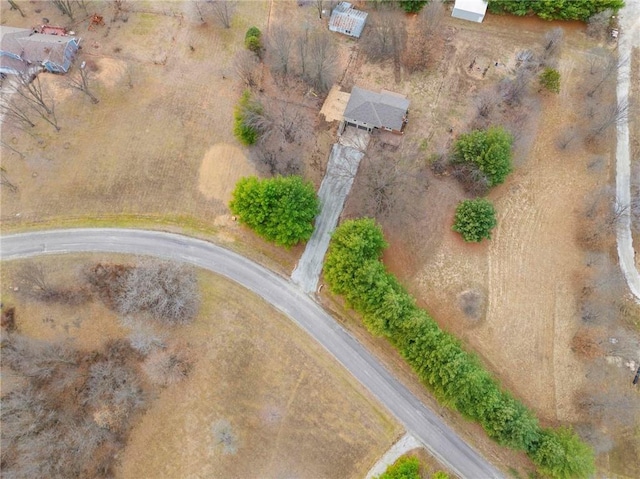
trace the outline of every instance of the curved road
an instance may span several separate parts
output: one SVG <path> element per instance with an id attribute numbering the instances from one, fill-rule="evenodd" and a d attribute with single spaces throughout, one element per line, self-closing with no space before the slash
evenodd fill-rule
<path id="1" fill-rule="evenodd" d="M 502 474 L 468 445 L 439 418 L 394 377 L 358 342 L 312 299 L 286 279 L 235 253 L 207 242 L 175 234 L 142 230 L 112 229 L 70 229 L 18 234 L 0 238 L 0 259 L 7 260 L 50 254 L 78 252 L 109 252 L 148 255 L 192 264 L 219 274 L 237 282 L 258 295 L 281 311 L 306 331 L 338 360 L 347 369 L 435 456 L 460 477 L 472 479 L 503 478 Z"/>

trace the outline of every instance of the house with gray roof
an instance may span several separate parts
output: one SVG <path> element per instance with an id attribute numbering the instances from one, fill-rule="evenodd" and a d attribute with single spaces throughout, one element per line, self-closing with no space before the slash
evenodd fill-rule
<path id="1" fill-rule="evenodd" d="M 354 9 L 349 2 L 342 2 L 333 9 L 329 22 L 329 30 L 357 38 L 361 35 L 365 25 L 368 13 Z"/>
<path id="2" fill-rule="evenodd" d="M 28 71 L 31 66 L 40 65 L 50 72 L 61 73 L 66 73 L 71 66 L 74 57 L 79 47 L 79 39 L 71 36 L 39 33 L 33 30 L 0 25 L 0 73 L 7 74 L 19 74 Z"/>
<path id="3" fill-rule="evenodd" d="M 344 120 L 346 124 L 369 131 L 376 129 L 388 131 L 399 134 L 403 134 L 403 129 L 408 120 L 409 100 L 403 95 L 385 90 L 378 93 L 354 86 L 344 112 Z"/>

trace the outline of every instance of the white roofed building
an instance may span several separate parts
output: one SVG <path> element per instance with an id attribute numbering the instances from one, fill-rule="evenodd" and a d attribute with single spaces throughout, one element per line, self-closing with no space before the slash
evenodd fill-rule
<path id="1" fill-rule="evenodd" d="M 488 5 L 486 0 L 456 0 L 452 12 L 452 17 L 479 23 L 483 21 Z"/>

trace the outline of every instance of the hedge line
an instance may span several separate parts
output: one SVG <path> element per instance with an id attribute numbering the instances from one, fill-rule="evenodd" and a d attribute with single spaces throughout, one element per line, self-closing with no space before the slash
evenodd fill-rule
<path id="1" fill-rule="evenodd" d="M 488 435 L 500 444 L 526 452 L 541 471 L 555 478 L 587 478 L 594 470 L 594 452 L 572 432 L 564 429 L 556 430 L 542 429 L 532 411 L 502 388 L 489 372 L 484 369 L 476 356 L 467 352 L 454 336 L 440 329 L 426 311 L 416 306 L 415 300 L 392 274 L 388 273 L 380 259 L 383 249 L 387 246 L 381 230 L 374 220 L 366 218 L 344 222 L 334 233 L 324 267 L 324 276 L 332 292 L 342 295 L 349 306 L 362 314 L 364 324 L 372 334 L 386 337 L 393 344 L 440 401 L 482 425 Z"/>
<path id="2" fill-rule="evenodd" d="M 519 16 L 534 15 L 546 20 L 575 20 L 586 21 L 593 15 L 609 9 L 616 11 L 624 6 L 624 0 L 489 0 L 488 7 L 489 11 L 493 13 L 508 13 Z"/>

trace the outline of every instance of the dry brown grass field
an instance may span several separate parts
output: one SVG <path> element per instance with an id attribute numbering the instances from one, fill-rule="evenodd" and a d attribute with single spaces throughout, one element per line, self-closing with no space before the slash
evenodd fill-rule
<path id="1" fill-rule="evenodd" d="M 540 48 L 545 33 L 554 27 L 563 27 L 565 38 L 558 65 L 563 81 L 559 96 L 534 92 L 515 158 L 515 169 L 505 183 L 488 194 L 497 208 L 499 224 L 491 241 L 478 245 L 465 244 L 450 229 L 456 203 L 467 196 L 453 178 L 430 175 L 425 195 L 414 200 L 424 214 L 384 229 L 391 243 L 384 260 L 444 328 L 457 334 L 519 398 L 535 410 L 545 424 L 585 425 L 592 416 L 578 405 L 592 363 L 572 351 L 572 340 L 582 327 L 579 302 L 586 275 L 585 253 L 579 241 L 581 208 L 591 192 L 613 182 L 615 139 L 610 133 L 596 143 L 559 150 L 555 141 L 562 130 L 581 121 L 580 77 L 598 43 L 584 35 L 584 25 L 489 15 L 481 25 L 445 18 L 442 27 L 444 42 L 428 72 L 402 76 L 398 84 L 391 65 L 369 64 L 350 39 L 339 38 L 342 66 L 349 65 L 342 85 L 390 89 L 409 95 L 411 111 L 404 142 L 418 147 L 426 162 L 430 154 L 448 150 L 456 136 L 468 128 L 477 93 L 508 75 L 520 50 Z M 241 2 L 229 31 L 209 20 L 204 25 L 187 2 L 132 2 L 127 22 L 117 21 L 88 32 L 86 20 L 73 27 L 83 38 L 83 55 L 92 62 L 99 105 L 93 105 L 80 92 L 67 89 L 65 77 L 46 75 L 46 85 L 58 100 L 59 134 L 46 124 L 37 124 L 38 139 L 4 126 L 1 139 L 24 156 L 3 148 L 2 164 L 18 191 L 3 188 L 1 218 L 4 232 L 27 228 L 85 224 L 141 225 L 186 232 L 221 241 L 287 274 L 303 250 L 282 251 L 259 240 L 230 220 L 225 202 L 236 179 L 255 170 L 247 148 L 240 146 L 231 133 L 232 111 L 241 89 L 233 74 L 232 55 L 241 48 L 245 30 L 252 24 L 264 30 L 275 22 L 318 22 L 313 6 L 298 7 L 295 1 Z M 638 432 L 623 428 L 612 432 L 617 445 L 597 456 L 602 471 L 637 477 Z M 477 429 L 449 411 L 440 411 L 489 457 L 506 468 L 513 465 L 524 475 L 530 467 L 524 458 L 486 441 Z M 391 349 L 383 342 L 370 339 L 355 320 L 345 323 L 427 401 L 433 402 Z M 44 15 L 54 24 L 69 24 L 47 2 L 24 2 L 26 20 L 3 3 L 2 22 L 17 26 L 30 26 Z M 303 152 L 307 176 L 318 184 L 334 130 L 315 124 L 313 150 Z M 467 319 L 459 305 L 460 294 L 471 289 L 484 298 L 479 320 Z M 616 388 L 627 381 L 621 369 L 603 363 L 599 373 L 611 373 Z M 637 164 L 640 121 L 632 122 L 633 147 Z M 603 253 L 615 259 L 614 245 L 609 237 Z M 473 60 L 488 67 L 484 75 L 469 66 Z M 90 2 L 109 19 L 109 10 L 100 2 Z M 177 465 L 196 456 L 195 448 L 183 458 L 174 458 Z M 149 428 L 147 434 L 134 432 L 134 442 L 153 436 Z M 172 401 L 159 399 L 157 406 L 167 412 Z M 610 102 L 614 79 L 605 88 Z M 345 216 L 354 215 L 353 207 L 347 204 Z M 276 88 L 266 77 L 266 90 Z"/>
<path id="2" fill-rule="evenodd" d="M 281 477 L 285 475 L 313 478 L 362 477 L 402 430 L 359 385 L 353 381 L 337 362 L 301 330 L 264 302 L 237 285 L 202 270 L 198 275 L 202 297 L 201 309 L 193 324 L 164 329 L 165 336 L 188 346 L 195 361 L 187 380 L 161 389 L 142 418 L 134 425 L 126 449 L 119 454 L 118 477 L 156 478 L 165 477 Z M 15 306 L 18 330 L 29 336 L 47 340 L 72 338 L 79 349 L 96 350 L 109 339 L 124 338 L 131 332 L 99 301 L 77 306 L 43 304 L 22 298 L 13 288 L 21 286 L 15 275 L 25 261 L 3 264 L 2 303 Z M 39 261 L 47 271 L 50 284 L 76 284 L 82 267 L 99 262 L 132 262 L 131 257 L 98 255 L 53 256 Z M 228 421 L 236 438 L 237 453 L 227 455 L 212 433 L 212 426 L 221 420 Z M 12 386 L 3 380 L 3 395 Z"/>

